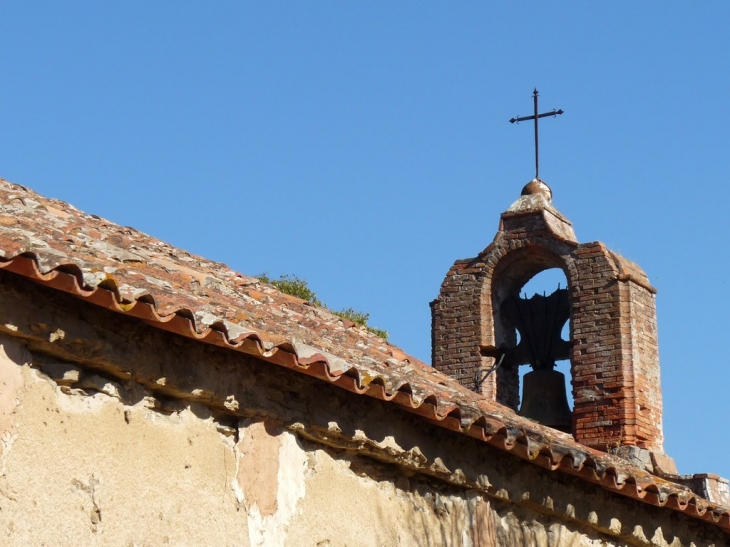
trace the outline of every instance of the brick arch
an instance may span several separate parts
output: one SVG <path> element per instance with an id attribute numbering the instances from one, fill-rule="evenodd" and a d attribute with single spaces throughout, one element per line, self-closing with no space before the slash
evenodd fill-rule
<path id="1" fill-rule="evenodd" d="M 566 245 L 553 245 L 549 246 L 539 243 L 535 244 L 525 241 L 523 245 L 502 255 L 485 273 L 481 289 L 481 315 L 491 314 L 491 328 L 484 329 L 483 346 L 490 346 L 498 348 L 505 344 L 509 347 L 515 346 L 516 340 L 514 329 L 506 325 L 501 315 L 501 303 L 509 296 L 518 296 L 523 286 L 536 275 L 545 270 L 556 268 L 562 271 L 566 279 L 568 290 L 575 284 L 576 274 L 572 254 L 573 247 Z M 491 392 L 495 400 L 517 411 L 520 401 L 519 369 L 515 368 L 500 368 L 483 391 Z M 483 363 L 483 366 L 492 366 L 491 363 Z M 485 263 L 490 264 L 488 258 Z"/>

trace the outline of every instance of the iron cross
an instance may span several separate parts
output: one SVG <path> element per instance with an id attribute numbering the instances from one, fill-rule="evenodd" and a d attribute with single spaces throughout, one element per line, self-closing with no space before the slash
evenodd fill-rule
<path id="1" fill-rule="evenodd" d="M 535 165 L 536 171 L 535 178 L 539 180 L 539 165 L 538 142 L 538 119 L 541 118 L 551 116 L 555 117 L 559 115 L 563 114 L 563 110 L 553 110 L 549 112 L 538 114 L 538 92 L 535 87 L 533 94 L 534 110 L 534 115 L 530 116 L 520 117 L 509 119 L 510 123 L 532 120 L 534 120 L 535 153 Z"/>

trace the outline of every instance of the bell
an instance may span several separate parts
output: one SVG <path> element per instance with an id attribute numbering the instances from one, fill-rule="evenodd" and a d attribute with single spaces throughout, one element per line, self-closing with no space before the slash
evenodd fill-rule
<path id="1" fill-rule="evenodd" d="M 567 402 L 565 377 L 561 372 L 550 369 L 541 369 L 526 373 L 523 379 L 523 397 L 519 414 L 536 421 L 541 424 L 568 433 L 572 433 L 572 414 Z"/>

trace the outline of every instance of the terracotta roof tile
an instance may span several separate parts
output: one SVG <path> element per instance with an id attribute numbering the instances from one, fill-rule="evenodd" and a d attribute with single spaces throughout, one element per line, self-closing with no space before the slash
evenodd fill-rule
<path id="1" fill-rule="evenodd" d="M 146 320 L 157 327 L 215 345 L 255 355 L 261 359 L 332 383 L 350 391 L 390 402 L 419 415 L 434 424 L 474 437 L 540 466 L 574 475 L 604 488 L 656 506 L 670 508 L 713 523 L 730 533 L 730 509 L 707 501 L 685 487 L 653 475 L 618 458 L 578 444 L 571 436 L 535 423 L 471 391 L 361 327 L 250 277 L 176 248 L 137 231 L 82 212 L 67 203 L 43 197 L 23 187 L 0 179 L 0 267 L 112 310 Z"/>

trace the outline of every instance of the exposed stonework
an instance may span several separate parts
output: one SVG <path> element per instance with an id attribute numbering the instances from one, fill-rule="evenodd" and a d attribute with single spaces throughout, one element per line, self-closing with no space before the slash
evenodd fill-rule
<path id="1" fill-rule="evenodd" d="M 282 545 L 287 544 L 291 521 L 297 513 L 300 500 L 305 497 L 307 489 L 306 480 L 309 474 L 307 453 L 298 445 L 295 436 L 283 430 L 279 423 L 270 421 L 256 421 L 244 420 L 239 427 L 240 440 L 235 447 L 237 466 L 235 489 L 246 512 L 249 528 L 249 539 L 252 546 Z"/>
<path id="2" fill-rule="evenodd" d="M 570 222 L 551 205 L 549 192 L 533 191 L 521 197 L 501 216 L 500 227 L 492 243 L 474 259 L 458 260 L 447 274 L 438 297 L 432 304 L 433 326 L 433 366 L 457 379 L 466 387 L 474 390 L 476 377 L 493 366 L 500 346 L 515 346 L 514 327 L 505 322 L 500 307 L 506 296 L 517 294 L 527 281 L 542 270 L 553 267 L 560 268 L 567 278 L 571 308 L 571 339 L 573 343 L 571 367 L 574 402 L 573 433 L 578 442 L 603 450 L 627 444 L 663 453 L 662 408 L 659 372 L 655 293 L 643 271 L 635 264 L 610 251 L 601 243 L 578 243 Z M 517 367 L 499 369 L 480 388 L 487 397 L 516 409 L 519 403 L 519 380 Z"/>

